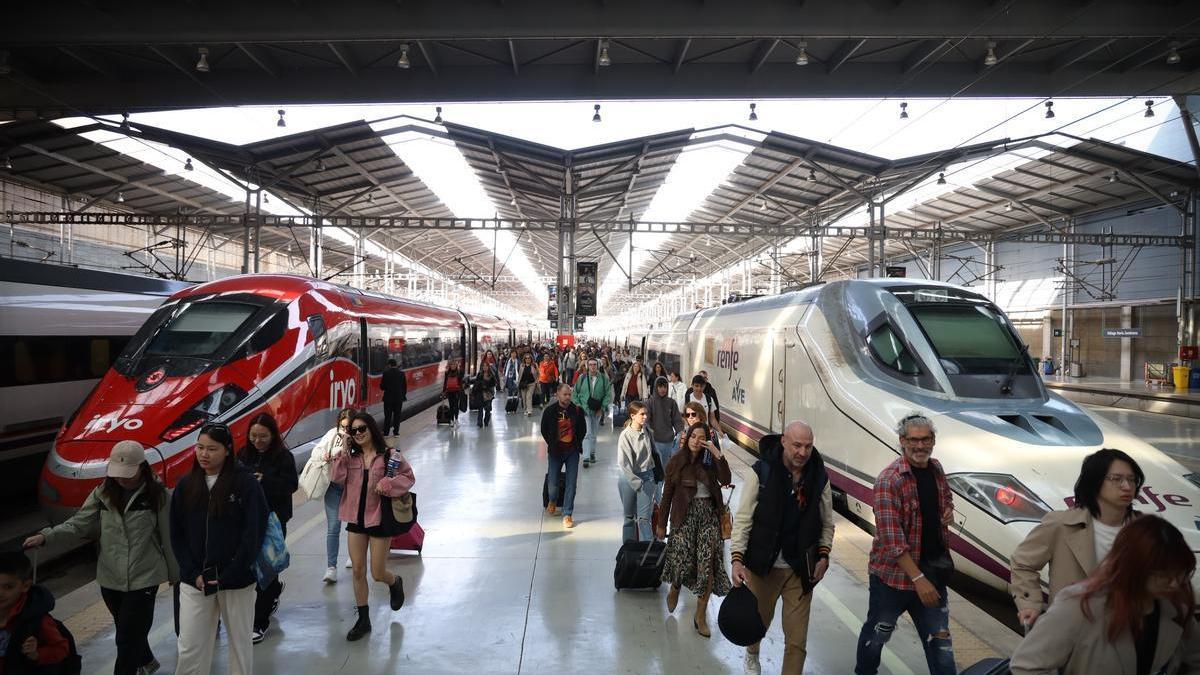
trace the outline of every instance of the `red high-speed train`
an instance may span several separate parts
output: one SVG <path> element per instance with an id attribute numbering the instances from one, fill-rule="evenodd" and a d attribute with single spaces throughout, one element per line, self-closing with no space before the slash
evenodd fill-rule
<path id="1" fill-rule="evenodd" d="M 38 499 L 55 523 L 74 512 L 104 475 L 108 455 L 115 441 L 136 440 L 149 449 L 152 463 L 171 487 L 189 470 L 198 429 L 208 421 L 227 422 L 240 446 L 252 416 L 264 410 L 274 415 L 298 462 L 305 460 L 313 445 L 333 425 L 338 409 L 351 405 L 382 415 L 381 375 L 388 359 L 397 359 L 408 380 L 407 410 L 426 406 L 439 399 L 444 372 L 450 362 L 466 363 L 472 372 L 485 350 L 544 337 L 527 325 L 517 325 L 498 317 L 476 316 L 302 277 L 282 275 L 243 275 L 205 283 L 177 292 L 149 318 L 57 436 L 42 473 Z"/>

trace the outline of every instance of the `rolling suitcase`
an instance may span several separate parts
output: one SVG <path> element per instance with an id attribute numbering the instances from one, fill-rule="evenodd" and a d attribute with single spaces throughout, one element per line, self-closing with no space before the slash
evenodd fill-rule
<path id="1" fill-rule="evenodd" d="M 531 405 L 535 407 L 542 405 L 542 397 L 540 387 L 536 388 L 531 396 Z M 536 387 L 538 385 L 530 385 Z"/>
<path id="2" fill-rule="evenodd" d="M 661 577 L 666 550 L 666 542 L 654 540 L 646 542 L 636 541 L 624 543 L 618 551 L 614 573 L 614 585 L 617 590 L 628 589 L 657 589 L 661 584 Z"/>
<path id="3" fill-rule="evenodd" d="M 506 413 L 514 413 L 518 410 L 519 404 L 519 398 L 516 396 L 509 396 L 506 401 L 505 408 Z"/>
<path id="4" fill-rule="evenodd" d="M 436 425 L 446 425 L 450 424 L 452 418 L 451 417 L 450 407 L 446 404 L 440 404 L 436 411 Z"/>
<path id="5" fill-rule="evenodd" d="M 558 481 L 558 489 L 557 494 L 558 504 L 561 504 L 565 497 L 566 485 L 566 472 L 564 470 L 559 472 Z M 549 503 L 548 478 L 548 472 L 543 487 L 543 508 L 547 507 Z"/>
<path id="6" fill-rule="evenodd" d="M 415 551 L 419 554 L 422 550 L 425 533 L 419 523 L 413 523 L 408 531 L 392 537 L 389 548 L 392 550 L 411 551 Z"/>

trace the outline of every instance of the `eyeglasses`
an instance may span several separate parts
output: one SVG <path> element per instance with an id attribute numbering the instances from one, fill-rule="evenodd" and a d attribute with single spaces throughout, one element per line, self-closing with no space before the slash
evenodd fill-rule
<path id="1" fill-rule="evenodd" d="M 684 418 L 695 418 L 700 416 L 696 413 L 692 412 L 688 412 L 683 415 Z"/>
<path id="2" fill-rule="evenodd" d="M 1105 480 L 1112 484 L 1119 486 L 1127 484 L 1131 487 L 1137 488 L 1138 485 L 1136 476 L 1115 474 L 1109 474 L 1105 476 Z"/>
<path id="3" fill-rule="evenodd" d="M 933 436 L 921 437 L 914 437 L 907 436 L 903 437 L 911 444 L 918 445 L 932 445 L 935 440 Z"/>
<path id="4" fill-rule="evenodd" d="M 351 432 L 355 435 L 359 435 L 363 434 L 368 433 L 369 430 L 367 426 L 356 426 L 351 428 Z"/>

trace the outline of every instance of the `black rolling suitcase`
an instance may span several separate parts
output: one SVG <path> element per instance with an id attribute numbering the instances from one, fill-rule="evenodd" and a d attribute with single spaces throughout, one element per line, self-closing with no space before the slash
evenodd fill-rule
<path id="1" fill-rule="evenodd" d="M 639 541 L 625 542 L 617 553 L 614 574 L 614 585 L 617 590 L 628 589 L 657 589 L 661 584 L 661 577 L 666 550 L 666 542 L 653 540 L 647 542 Z"/>
<path id="2" fill-rule="evenodd" d="M 986 658 L 970 666 L 966 669 L 962 671 L 961 675 L 1010 675 L 1011 672 L 1009 659 L 993 658 Z"/>
<path id="3" fill-rule="evenodd" d="M 566 476 L 565 469 L 558 474 L 558 480 L 557 503 L 561 505 L 565 498 L 566 484 Z M 547 472 L 543 487 L 543 508 L 547 507 L 549 503 L 548 478 Z"/>
<path id="4" fill-rule="evenodd" d="M 450 407 L 446 404 L 440 404 L 436 410 L 436 424 L 441 425 L 448 425 L 451 421 L 451 416 Z"/>
<path id="5" fill-rule="evenodd" d="M 519 406 L 519 398 L 516 396 L 509 396 L 506 401 L 505 408 L 506 413 L 513 413 L 517 411 Z"/>

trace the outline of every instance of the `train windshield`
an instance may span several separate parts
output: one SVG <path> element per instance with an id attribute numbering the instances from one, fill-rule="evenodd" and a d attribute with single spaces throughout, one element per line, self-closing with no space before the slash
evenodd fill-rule
<path id="1" fill-rule="evenodd" d="M 1025 350 L 1013 333 L 1002 313 L 988 302 L 941 301 L 928 303 L 913 303 L 907 307 L 927 338 L 956 393 L 961 396 L 992 398 L 1005 397 L 1036 397 L 1042 394 Z"/>
<path id="2" fill-rule="evenodd" d="M 253 305 L 233 302 L 212 301 L 187 305 L 158 330 L 144 351 L 145 356 L 210 357 L 258 311 L 259 307 Z"/>

